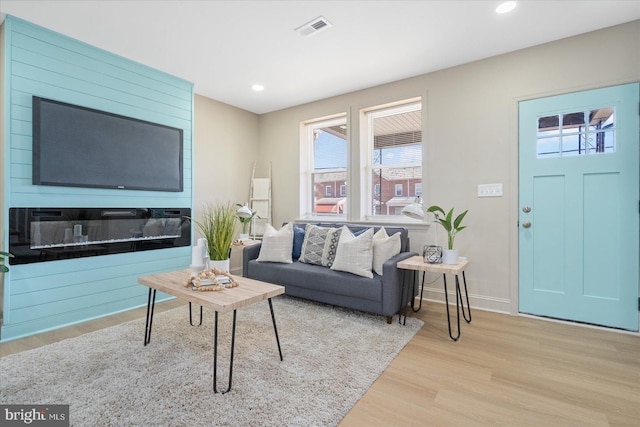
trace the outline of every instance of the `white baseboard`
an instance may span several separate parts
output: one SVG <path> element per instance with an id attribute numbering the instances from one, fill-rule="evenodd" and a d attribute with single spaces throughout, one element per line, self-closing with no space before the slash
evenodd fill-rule
<path id="1" fill-rule="evenodd" d="M 511 300 L 509 299 L 473 294 L 469 294 L 469 302 L 472 308 L 507 314 L 517 314 L 515 313 L 511 313 Z M 445 304 L 444 290 L 441 288 L 424 287 L 423 300 L 436 302 Z M 455 305 L 456 298 L 455 291 L 455 285 L 448 287 L 448 296 L 450 305 Z M 464 288 L 462 294 L 464 299 L 465 297 Z"/>

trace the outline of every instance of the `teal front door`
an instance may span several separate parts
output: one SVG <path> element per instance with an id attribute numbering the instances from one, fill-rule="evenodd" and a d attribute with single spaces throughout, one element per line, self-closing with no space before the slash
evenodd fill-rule
<path id="1" fill-rule="evenodd" d="M 519 113 L 519 312 L 637 331 L 638 327 L 640 187 L 639 155 L 640 135 L 639 104 L 640 84 L 630 84 L 520 102 Z"/>

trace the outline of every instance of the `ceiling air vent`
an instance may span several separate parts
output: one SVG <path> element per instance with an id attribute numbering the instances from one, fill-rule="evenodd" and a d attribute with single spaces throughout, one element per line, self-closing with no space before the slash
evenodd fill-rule
<path id="1" fill-rule="evenodd" d="M 299 33 L 304 36 L 310 36 L 319 32 L 332 26 L 332 24 L 324 17 L 321 16 L 295 29 L 295 31 Z"/>

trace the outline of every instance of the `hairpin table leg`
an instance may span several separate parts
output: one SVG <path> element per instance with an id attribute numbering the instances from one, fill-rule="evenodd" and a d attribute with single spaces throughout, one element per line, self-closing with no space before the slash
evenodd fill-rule
<path id="1" fill-rule="evenodd" d="M 426 272 L 422 271 L 422 279 L 420 297 L 419 305 L 417 309 L 415 307 L 415 298 L 412 298 L 411 303 L 411 305 L 413 312 L 417 312 L 421 309 L 423 298 L 424 287 L 425 279 Z M 415 281 L 414 283 L 414 289 L 413 291 L 415 296 Z M 416 270 L 415 275 L 419 274 L 418 270 L 417 272 Z"/>
<path id="2" fill-rule="evenodd" d="M 235 334 L 236 328 L 236 318 L 237 310 L 234 310 L 233 315 L 233 321 L 231 343 L 230 363 L 229 368 L 229 379 L 228 386 L 226 390 L 221 392 L 222 395 L 230 391 L 232 386 L 233 363 L 234 357 Z M 214 393 L 218 393 L 217 386 L 217 355 L 218 333 L 218 313 L 216 310 L 215 314 L 214 327 L 214 354 L 213 377 L 213 389 Z"/>
<path id="3" fill-rule="evenodd" d="M 407 279 L 406 275 L 411 273 L 407 270 L 403 269 L 401 279 L 402 288 L 401 297 L 401 308 L 399 312 L 399 319 L 398 323 L 401 324 L 406 325 L 406 321 L 407 315 L 409 308 L 408 309 L 410 299 L 411 303 L 412 311 L 414 303 L 413 300 L 414 299 L 412 294 L 415 289 L 415 274 L 412 274 L 410 283 L 407 284 Z"/>
<path id="4" fill-rule="evenodd" d="M 148 300 L 147 309 L 145 330 L 144 345 L 145 346 L 150 342 L 152 326 L 153 317 L 155 304 L 156 293 L 156 289 L 149 288 Z"/>
<path id="5" fill-rule="evenodd" d="M 189 315 L 190 325 L 193 326 L 200 326 L 202 325 L 203 317 L 203 308 L 204 307 L 200 306 L 200 320 L 199 324 L 195 325 L 193 324 L 192 317 L 192 304 L 193 303 L 189 302 Z"/>
<path id="6" fill-rule="evenodd" d="M 470 323 L 472 319 L 471 314 L 469 300 L 467 288 L 465 272 L 463 271 L 462 273 L 466 299 L 467 306 L 468 318 L 467 317 L 466 312 L 465 314 L 464 304 L 462 304 L 462 313 L 464 318 L 467 323 Z M 460 299 L 462 303 L 462 296 L 460 293 Z M 458 280 L 458 276 L 456 274 L 456 280 Z M 461 291 L 459 287 L 458 289 L 459 293 Z"/>
<path id="7" fill-rule="evenodd" d="M 451 330 L 450 312 L 449 308 L 448 299 L 448 292 L 447 287 L 446 274 L 443 274 L 444 288 L 445 298 L 445 302 L 447 314 L 448 325 L 448 329 L 450 337 L 453 341 L 458 341 L 460 334 L 460 327 L 459 298 L 459 287 L 457 278 L 456 274 L 456 299 L 457 321 L 457 335 L 454 337 Z"/>
<path id="8" fill-rule="evenodd" d="M 278 348 L 280 359 L 283 362 L 283 358 L 279 339 L 278 334 L 275 317 L 271 298 L 268 298 L 269 305 L 272 319 Z"/>

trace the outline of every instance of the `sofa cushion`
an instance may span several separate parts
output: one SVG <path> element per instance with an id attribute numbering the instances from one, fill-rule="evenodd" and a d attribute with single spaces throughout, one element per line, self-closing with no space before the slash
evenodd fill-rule
<path id="1" fill-rule="evenodd" d="M 322 255 L 326 238 L 329 228 L 319 227 L 309 224 L 307 224 L 305 228 L 305 234 L 299 261 L 305 263 L 309 264 L 322 265 Z"/>
<path id="2" fill-rule="evenodd" d="M 300 256 L 299 261 L 305 263 L 325 266 L 330 267 L 333 263 L 341 229 L 330 227 L 321 227 L 311 224 L 307 224 L 305 228 L 305 233 Z"/>
<path id="3" fill-rule="evenodd" d="M 330 228 L 327 233 L 325 244 L 322 256 L 322 260 L 321 265 L 327 267 L 331 267 L 335 259 L 337 248 L 339 241 L 342 229 L 338 228 Z"/>
<path id="4" fill-rule="evenodd" d="M 372 227 L 360 235 L 356 237 L 345 224 L 342 228 L 335 259 L 331 269 L 350 273 L 369 278 L 373 277 L 372 271 L 373 253 L 372 241 L 374 233 Z"/>
<path id="5" fill-rule="evenodd" d="M 293 224 L 290 223 L 277 230 L 269 224 L 267 224 L 263 235 L 262 243 L 257 261 L 262 262 L 292 263 L 293 235 Z"/>
<path id="6" fill-rule="evenodd" d="M 400 233 L 401 245 L 401 252 L 406 252 L 410 250 L 409 242 L 408 229 L 404 227 L 389 225 L 368 225 L 364 224 L 342 223 L 317 223 L 317 226 L 339 228 L 346 224 L 355 236 L 361 232 L 363 232 L 370 228 L 374 228 L 374 233 L 384 226 L 385 229 L 388 235 L 392 235 L 398 232 Z"/>
<path id="7" fill-rule="evenodd" d="M 382 227 L 373 235 L 373 269 L 377 274 L 382 275 L 383 273 L 383 264 L 392 257 L 400 253 L 401 243 L 400 233 L 396 233 L 391 236 L 388 236 L 384 227 Z"/>
<path id="8" fill-rule="evenodd" d="M 339 295 L 379 302 L 382 298 L 382 277 L 377 275 L 370 279 L 364 277 L 337 271 L 321 266 L 295 262 L 287 264 L 259 263 L 254 260 L 248 262 L 246 276 L 262 281 L 287 286 L 300 287 L 314 291 Z"/>
<path id="9" fill-rule="evenodd" d="M 300 258 L 305 235 L 305 228 L 295 223 L 293 226 L 294 235 L 293 240 L 293 250 L 292 257 L 294 261 Z"/>

